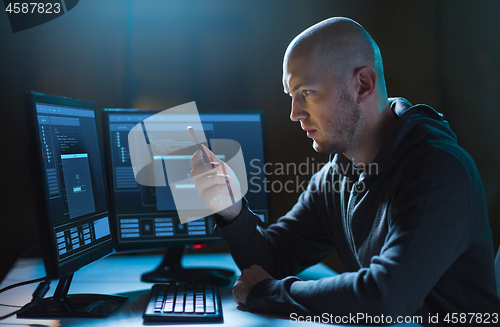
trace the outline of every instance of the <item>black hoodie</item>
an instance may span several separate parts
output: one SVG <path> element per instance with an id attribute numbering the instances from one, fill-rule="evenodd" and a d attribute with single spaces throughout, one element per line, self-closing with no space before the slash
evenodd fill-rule
<path id="1" fill-rule="evenodd" d="M 420 324 L 437 326 L 429 317 L 438 317 L 440 326 L 462 321 L 465 313 L 467 324 L 472 325 L 490 314 L 489 325 L 499 325 L 500 300 L 497 294 L 494 272 L 494 255 L 482 182 L 472 158 L 457 144 L 456 137 L 440 113 L 425 105 L 411 106 L 404 98 L 390 99 L 392 109 L 398 120 L 371 165 L 362 169 L 356 167 L 342 155 L 336 155 L 314 176 L 294 207 L 274 224 L 264 229 L 257 226 L 258 218 L 249 210 L 246 201 L 241 215 L 227 226 L 220 222 L 216 228 L 227 244 L 238 266 L 243 269 L 253 264 L 259 264 L 276 279 L 265 280 L 256 285 L 245 300 L 250 310 L 289 315 L 318 315 L 351 324 L 368 324 L 376 322 L 397 323 L 399 317 L 421 317 Z M 320 262 L 334 250 L 338 252 L 348 272 L 314 281 L 302 281 L 292 276 L 302 269 Z"/>

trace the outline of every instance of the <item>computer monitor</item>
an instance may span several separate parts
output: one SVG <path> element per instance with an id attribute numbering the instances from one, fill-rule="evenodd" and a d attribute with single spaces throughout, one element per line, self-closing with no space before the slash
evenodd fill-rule
<path id="1" fill-rule="evenodd" d="M 151 282 L 184 281 L 191 282 L 207 282 L 219 285 L 226 285 L 229 281 L 227 272 L 223 270 L 213 270 L 201 269 L 187 270 L 182 268 L 180 261 L 187 245 L 218 242 L 222 241 L 214 229 L 215 222 L 213 215 L 183 224 L 179 220 L 171 191 L 169 186 L 155 187 L 141 185 L 136 182 L 131 162 L 128 143 L 128 134 L 134 126 L 153 116 L 160 112 L 155 110 L 121 109 L 103 109 L 103 137 L 111 203 L 111 221 L 117 251 L 129 251 L 166 248 L 164 259 L 157 269 L 142 276 L 142 281 Z M 246 197 L 251 205 L 251 209 L 260 217 L 263 222 L 267 222 L 267 196 L 265 191 L 263 131 L 262 126 L 262 111 L 247 112 L 199 113 L 206 139 L 228 139 L 236 141 L 240 144 L 249 178 Z M 180 115 L 173 121 L 165 122 L 174 133 L 187 133 L 186 129 L 188 120 L 184 121 Z M 190 170 L 189 162 L 194 151 L 192 145 L 190 153 L 175 156 L 176 166 L 185 167 L 187 176 Z M 196 192 L 193 183 L 188 179 L 185 189 Z M 164 140 L 156 140 L 156 142 L 175 142 L 175 137 Z"/>
<path id="2" fill-rule="evenodd" d="M 106 182 L 95 103 L 80 100 L 31 92 L 25 95 L 30 146 L 30 160 L 39 236 L 47 278 L 60 280 L 53 297 L 45 299 L 17 316 L 25 318 L 44 317 L 103 317 L 119 308 L 127 298 L 123 297 L 97 294 L 67 294 L 75 271 L 111 253 L 113 249 Z"/>

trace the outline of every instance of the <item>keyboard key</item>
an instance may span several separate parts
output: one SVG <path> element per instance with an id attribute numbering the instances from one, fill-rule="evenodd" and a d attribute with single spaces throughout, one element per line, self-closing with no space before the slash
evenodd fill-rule
<path id="1" fill-rule="evenodd" d="M 165 303 L 163 311 L 166 313 L 171 312 L 173 312 L 173 303 Z"/>

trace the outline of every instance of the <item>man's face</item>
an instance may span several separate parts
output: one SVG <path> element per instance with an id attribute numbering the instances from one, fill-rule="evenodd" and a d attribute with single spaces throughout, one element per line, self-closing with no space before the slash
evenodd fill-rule
<path id="1" fill-rule="evenodd" d="M 292 105 L 290 117 L 291 121 L 299 121 L 303 129 L 307 132 L 307 136 L 313 139 L 313 148 L 319 153 L 343 153 L 347 151 L 358 126 L 360 115 L 360 107 L 348 93 L 345 83 L 351 76 L 345 76 L 344 81 L 335 80 L 333 73 L 327 69 L 324 60 L 313 60 L 296 55 L 291 57 L 286 58 L 284 64 L 283 83 L 285 91 L 292 97 Z"/>

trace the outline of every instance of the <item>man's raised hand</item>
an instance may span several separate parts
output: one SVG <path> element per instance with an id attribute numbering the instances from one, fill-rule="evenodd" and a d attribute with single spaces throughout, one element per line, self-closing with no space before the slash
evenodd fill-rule
<path id="1" fill-rule="evenodd" d="M 198 194 L 202 201 L 208 208 L 221 216 L 228 222 L 234 219 L 242 210 L 240 184 L 232 169 L 213 154 L 206 146 L 202 145 L 209 158 L 210 162 L 204 164 L 201 160 L 203 156 L 200 150 L 197 150 L 191 159 L 190 164 L 192 169 L 191 173 L 191 177 L 195 184 Z M 232 192 L 230 193 L 229 188 Z"/>

